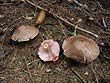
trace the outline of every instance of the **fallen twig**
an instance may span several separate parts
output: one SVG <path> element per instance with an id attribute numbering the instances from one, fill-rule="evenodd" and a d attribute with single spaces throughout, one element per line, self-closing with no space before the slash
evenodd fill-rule
<path id="1" fill-rule="evenodd" d="M 98 35 L 91 32 L 83 29 L 77 26 L 76 28 L 74 24 L 73 24 L 61 17 L 56 15 L 57 19 L 58 18 L 64 22 L 72 26 L 77 30 L 77 29 L 81 31 L 85 32 L 94 36 L 98 38 Z"/>
<path id="2" fill-rule="evenodd" d="M 94 75 L 96 82 L 97 83 L 99 83 L 95 70 L 93 68 L 93 64 L 91 64 L 91 69 Z"/>
<path id="3" fill-rule="evenodd" d="M 64 36 L 67 37 L 67 34 L 65 33 L 66 29 L 65 27 L 59 19 L 58 21 L 59 23 L 63 32 Z M 64 28 L 64 29 L 63 30 L 63 28 Z"/>
<path id="4" fill-rule="evenodd" d="M 41 59 L 36 59 L 38 60 L 35 60 L 29 63 L 26 64 L 29 66 L 39 62 L 40 60 Z"/>
<path id="5" fill-rule="evenodd" d="M 102 17 L 103 26 L 106 28 L 107 28 L 107 23 L 106 25 L 105 19 L 106 18 Z"/>
<path id="6" fill-rule="evenodd" d="M 104 9 L 103 8 L 99 1 L 97 0 L 96 1 L 98 5 L 101 9 L 102 10 L 106 10 Z"/>
<path id="7" fill-rule="evenodd" d="M 92 16 L 88 11 L 89 10 L 86 10 L 85 6 L 77 1 L 78 0 L 74 0 L 74 2 L 86 13 L 90 18 L 94 18 Z"/>
<path id="8" fill-rule="evenodd" d="M 32 83 L 34 83 L 33 78 L 32 80 L 32 75 L 31 74 L 28 66 L 27 63 L 25 56 L 23 56 L 26 66 L 30 79 Z"/>
<path id="9" fill-rule="evenodd" d="M 28 0 L 26 0 L 26 2 L 37 8 L 38 8 L 47 12 L 55 17 L 56 17 L 62 21 L 68 24 L 69 25 L 70 25 L 75 28 L 75 27 L 76 26 L 65 19 L 61 17 L 56 14 L 55 14 L 50 11 L 47 10 L 49 9 L 46 9 L 37 5 L 37 7 L 35 4 Z M 77 28 L 75 29 L 77 29 L 81 31 L 85 32 L 94 36 L 98 38 L 98 35 L 91 32 L 83 29 L 77 26 Z"/>
<path id="10" fill-rule="evenodd" d="M 82 82 L 83 83 L 88 83 L 80 76 L 82 75 L 79 75 L 72 67 L 71 70 Z"/>
<path id="11" fill-rule="evenodd" d="M 80 3 L 76 0 L 73 1 L 86 13 L 89 17 L 89 21 L 90 20 L 96 25 L 102 28 L 104 27 L 98 23 L 95 19 L 94 16 L 93 16 L 88 12 L 90 12 L 87 8 L 86 9 L 84 5 Z"/>
<path id="12" fill-rule="evenodd" d="M 96 73 L 94 69 L 92 67 L 91 69 L 94 75 L 96 82 L 96 83 L 100 83 L 98 81 L 98 79 L 95 73 Z"/>

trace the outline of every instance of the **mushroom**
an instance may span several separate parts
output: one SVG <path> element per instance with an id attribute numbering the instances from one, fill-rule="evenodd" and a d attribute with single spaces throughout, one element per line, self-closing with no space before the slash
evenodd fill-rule
<path id="1" fill-rule="evenodd" d="M 43 62 L 50 61 L 57 61 L 59 57 L 58 58 L 60 50 L 60 46 L 59 46 L 58 42 L 55 41 L 51 39 L 47 40 L 45 40 L 42 42 L 40 47 L 39 48 L 38 54 L 41 60 L 45 61 Z"/>
<path id="2" fill-rule="evenodd" d="M 46 16 L 46 12 L 43 10 L 41 10 L 37 18 L 36 23 L 36 24 L 40 24 L 44 21 Z"/>
<path id="3" fill-rule="evenodd" d="M 29 40 L 34 38 L 34 37 L 38 35 L 39 31 L 36 27 L 29 25 L 23 25 L 19 27 L 14 31 L 14 32 L 11 38 L 13 41 L 23 42 L 24 41 L 29 41 Z"/>
<path id="4" fill-rule="evenodd" d="M 86 63 L 92 62 L 94 60 L 98 57 L 99 53 L 99 47 L 95 42 L 95 41 L 87 37 L 80 35 L 76 35 L 78 36 L 72 36 L 64 40 L 62 47 L 64 51 L 64 55 L 67 57 L 77 61 L 77 62 Z"/>

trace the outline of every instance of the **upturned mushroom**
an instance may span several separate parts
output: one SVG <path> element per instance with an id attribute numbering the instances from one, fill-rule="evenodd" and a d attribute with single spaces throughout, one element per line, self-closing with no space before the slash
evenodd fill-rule
<path id="1" fill-rule="evenodd" d="M 23 25 L 19 27 L 14 31 L 14 32 L 11 38 L 13 41 L 23 42 L 24 41 L 30 41 L 28 40 L 32 39 L 38 35 L 39 31 L 36 27 L 29 25 Z"/>
<path id="2" fill-rule="evenodd" d="M 91 62 L 97 58 L 99 54 L 99 47 L 95 42 L 95 41 L 90 38 L 80 35 L 76 35 L 78 36 L 72 36 L 64 40 L 62 47 L 64 51 L 64 55 L 67 57 L 72 59 L 78 62 L 84 63 L 88 63 Z"/>
<path id="3" fill-rule="evenodd" d="M 40 47 L 39 48 L 38 54 L 41 60 L 45 61 L 43 62 L 50 61 L 57 61 L 59 57 L 60 47 L 58 43 L 58 42 L 55 41 L 51 39 L 47 40 L 45 40 L 42 42 Z"/>

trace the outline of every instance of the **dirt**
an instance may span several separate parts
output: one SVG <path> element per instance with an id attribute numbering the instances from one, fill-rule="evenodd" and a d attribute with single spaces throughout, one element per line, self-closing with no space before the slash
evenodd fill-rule
<path id="1" fill-rule="evenodd" d="M 72 35 L 71 33 L 74 31 L 74 27 L 60 20 L 47 12 L 46 13 L 46 17 L 45 22 L 41 24 L 39 28 L 35 27 L 38 28 L 40 32 L 37 37 L 34 38 L 34 39 L 27 42 L 18 43 L 11 40 L 11 37 L 15 29 L 23 24 L 26 25 L 26 24 L 35 25 L 35 22 L 40 10 L 41 9 L 36 9 L 31 5 L 29 3 L 15 0 L 5 1 L 1 0 L 3 1 L 0 1 L 0 83 L 109 83 L 110 81 L 110 5 L 109 0 L 79 0 L 79 2 L 84 6 L 80 6 L 74 3 L 70 3 L 66 0 L 44 0 L 38 1 L 40 0 L 34 0 L 30 1 L 37 5 L 43 7 L 41 8 L 47 9 L 53 13 L 67 20 L 72 24 L 76 24 L 78 19 L 82 19 L 82 21 L 76 25 L 80 26 L 79 27 L 94 33 L 98 35 L 99 37 L 97 38 L 92 35 L 89 34 L 79 30 L 77 30 L 77 34 L 85 35 L 86 36 L 91 38 L 96 41 L 100 48 L 100 54 L 98 58 L 94 61 L 92 63 L 86 64 L 82 64 L 74 61 L 67 58 L 63 55 L 63 51 L 61 48 L 60 56 L 59 60 L 56 62 L 44 62 L 40 60 L 37 53 L 38 53 L 38 49 L 42 41 L 46 39 L 51 39 L 51 38 L 59 42 L 61 46 L 64 39 Z M 32 17 L 32 19 L 28 19 L 27 17 Z M 93 17 L 93 20 L 90 19 L 90 17 Z M 35 63 L 32 61 L 36 61 Z"/>

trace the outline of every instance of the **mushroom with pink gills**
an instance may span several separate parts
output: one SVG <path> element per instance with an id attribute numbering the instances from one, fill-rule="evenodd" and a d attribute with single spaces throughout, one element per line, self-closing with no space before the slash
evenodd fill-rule
<path id="1" fill-rule="evenodd" d="M 41 44 L 39 48 L 38 54 L 41 60 L 45 61 L 43 62 L 49 61 L 53 61 L 53 62 L 57 61 L 59 57 L 60 47 L 57 41 L 55 41 L 52 39 L 47 39 L 49 40 L 44 40 Z"/>

